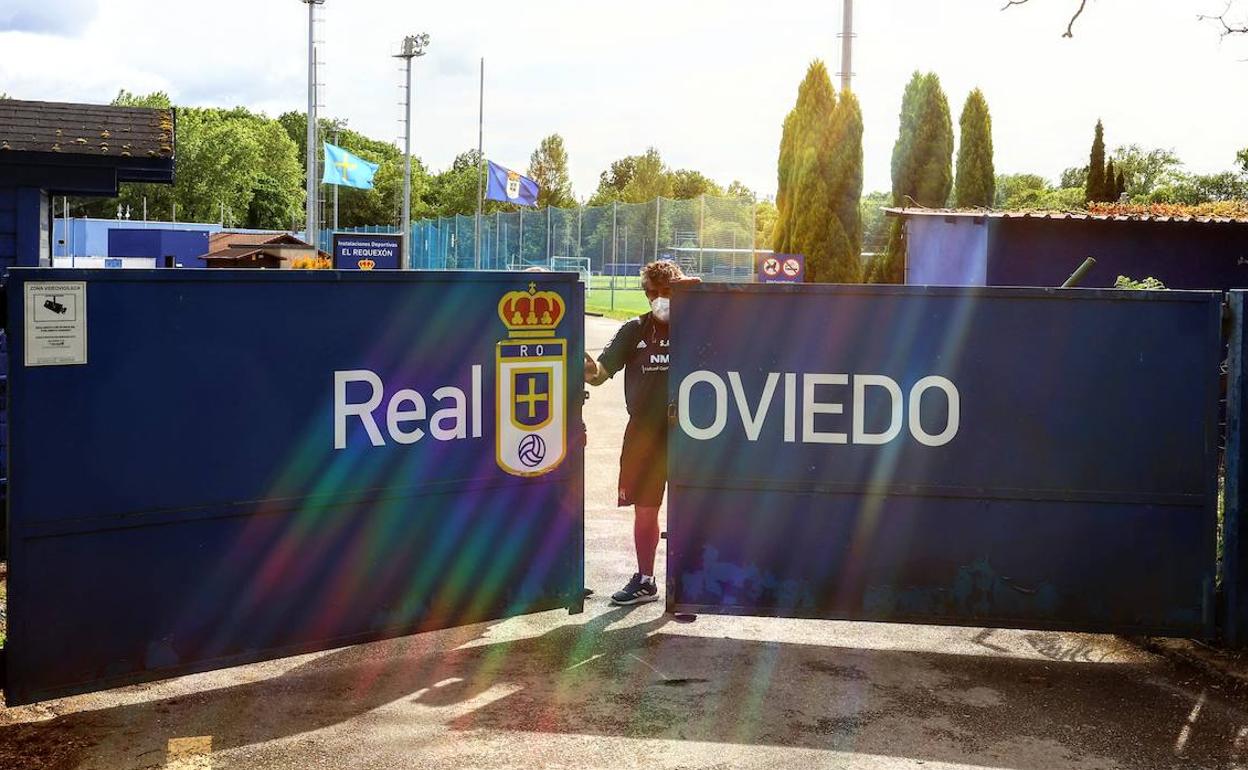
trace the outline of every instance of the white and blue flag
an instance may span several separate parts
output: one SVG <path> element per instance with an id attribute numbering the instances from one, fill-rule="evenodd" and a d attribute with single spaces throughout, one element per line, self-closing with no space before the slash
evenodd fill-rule
<path id="1" fill-rule="evenodd" d="M 519 205 L 536 207 L 539 190 L 538 183 L 516 172 L 487 160 L 488 172 L 485 199 L 511 203 Z"/>

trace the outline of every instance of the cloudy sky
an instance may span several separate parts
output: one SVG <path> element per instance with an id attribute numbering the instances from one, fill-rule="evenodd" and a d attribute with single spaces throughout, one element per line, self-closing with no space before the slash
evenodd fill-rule
<path id="1" fill-rule="evenodd" d="M 428 55 L 416 63 L 413 151 L 435 170 L 476 144 L 477 60 L 486 57 L 486 151 L 491 160 L 522 169 L 541 136 L 556 131 L 566 137 L 576 195 L 592 195 L 599 172 L 615 159 L 656 145 L 671 166 L 698 169 L 724 184 L 737 178 L 762 194 L 773 194 L 780 126 L 810 59 L 822 56 L 838 72 L 841 1 L 637 0 L 623 4 L 565 0 L 445 2 L 402 0 L 328 0 L 323 12 L 324 112 L 381 139 L 399 135 L 400 75 L 393 53 L 403 33 L 425 31 L 433 38 Z M 1063 168 L 1085 162 L 1093 124 L 1103 117 L 1110 146 L 1127 143 L 1173 148 L 1193 171 L 1225 170 L 1248 140 L 1248 37 L 1220 40 L 1216 26 L 1196 20 L 1199 12 L 1221 12 L 1226 0 L 1092 0 L 1071 41 L 1060 37 L 1076 0 L 1036 0 L 1002 13 L 1003 0 L 857 0 L 854 82 L 864 110 L 866 189 L 887 189 L 901 93 L 912 70 L 933 70 L 941 76 L 956 120 L 967 91 L 979 85 L 992 108 L 998 172 L 1039 172 L 1055 179 Z M 296 0 L 164 0 L 3 0 L 0 4 L 0 90 L 16 98 L 108 102 L 121 87 L 137 92 L 164 89 L 181 105 L 248 106 L 274 114 L 306 105 L 306 7 Z"/>

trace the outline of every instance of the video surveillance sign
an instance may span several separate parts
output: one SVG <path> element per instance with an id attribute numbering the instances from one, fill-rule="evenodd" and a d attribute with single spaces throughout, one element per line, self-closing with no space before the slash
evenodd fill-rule
<path id="1" fill-rule="evenodd" d="M 75 365 L 87 363 L 86 312 L 86 281 L 70 281 L 55 283 L 25 283 L 24 303 L 25 311 L 25 366 Z"/>

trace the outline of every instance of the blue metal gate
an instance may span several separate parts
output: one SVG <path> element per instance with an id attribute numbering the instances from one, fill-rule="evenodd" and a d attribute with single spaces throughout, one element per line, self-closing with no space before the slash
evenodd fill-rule
<path id="1" fill-rule="evenodd" d="M 673 301 L 671 389 L 677 412 L 670 454 L 668 610 L 682 611 L 1213 636 L 1221 299 L 1217 293 L 839 286 L 713 286 L 681 289 Z"/>
<path id="2" fill-rule="evenodd" d="M 553 608 L 581 609 L 583 578 L 583 466 L 579 364 L 583 348 L 583 296 L 575 275 L 296 271 L 87 271 L 18 269 L 9 272 L 10 571 L 6 698 L 11 705 L 120 684 Z"/>

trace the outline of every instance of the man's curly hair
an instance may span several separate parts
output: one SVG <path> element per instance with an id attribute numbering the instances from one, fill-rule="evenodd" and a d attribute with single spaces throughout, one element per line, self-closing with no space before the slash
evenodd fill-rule
<path id="1" fill-rule="evenodd" d="M 686 277 L 681 268 L 677 263 L 667 260 L 660 260 L 648 263 L 641 269 L 640 274 L 644 282 L 648 282 L 651 286 L 658 288 L 671 285 L 682 280 Z"/>

